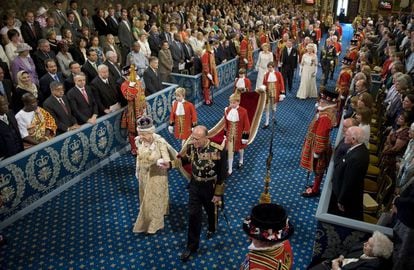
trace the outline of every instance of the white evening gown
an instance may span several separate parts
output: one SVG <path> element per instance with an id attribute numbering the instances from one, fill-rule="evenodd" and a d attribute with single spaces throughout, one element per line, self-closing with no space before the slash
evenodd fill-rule
<path id="1" fill-rule="evenodd" d="M 251 90 L 253 90 L 258 89 L 263 83 L 264 76 L 267 71 L 267 65 L 268 63 L 273 61 L 273 53 L 269 51 L 268 53 L 264 53 L 263 51 L 259 53 L 258 60 L 256 64 L 256 69 L 258 72 L 256 83 L 256 88 Z"/>
<path id="2" fill-rule="evenodd" d="M 300 76 L 301 78 L 299 89 L 296 96 L 301 99 L 312 98 L 316 98 L 317 96 L 316 75 L 318 62 L 316 54 L 311 54 L 305 53 L 302 58 L 301 67 L 300 65 L 301 72 Z"/>

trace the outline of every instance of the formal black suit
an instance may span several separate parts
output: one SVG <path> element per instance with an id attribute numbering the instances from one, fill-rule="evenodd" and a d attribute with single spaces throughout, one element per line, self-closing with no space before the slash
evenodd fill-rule
<path id="1" fill-rule="evenodd" d="M 305 34 L 304 32 L 305 37 L 309 37 L 312 41 L 314 44 L 318 45 L 317 40 L 316 32 L 313 30 L 312 32 L 308 30 L 305 30 Z"/>
<path id="2" fill-rule="evenodd" d="M 14 155 L 22 151 L 23 151 L 23 142 L 19 131 L 17 122 L 13 113 L 10 111 L 6 113 L 9 124 L 6 124 L 4 121 L 0 120 L 0 159 L 9 157 Z"/>
<path id="3" fill-rule="evenodd" d="M 200 57 L 196 55 L 193 60 L 193 68 L 191 74 L 194 75 L 200 74 L 202 71 L 202 63 Z"/>
<path id="4" fill-rule="evenodd" d="M 369 152 L 365 145 L 366 144 L 361 144 L 352 149 L 352 146 L 350 149 L 336 165 L 333 174 L 333 184 L 330 207 L 329 211 L 332 213 L 359 220 L 363 220 L 363 192 L 364 180 L 369 164 Z M 338 203 L 342 204 L 345 208 L 345 212 L 339 211 L 337 205 Z"/>
<path id="5" fill-rule="evenodd" d="M 65 94 L 67 94 L 67 92 L 75 86 L 74 80 L 73 78 L 73 74 L 70 75 L 70 76 L 66 78 L 64 82 Z"/>
<path id="6" fill-rule="evenodd" d="M 94 78 L 98 76 L 98 72 L 97 71 L 89 61 L 87 60 L 84 65 L 83 65 L 81 69 L 85 74 L 88 82 L 91 82 Z"/>
<path id="7" fill-rule="evenodd" d="M 179 63 L 185 62 L 184 61 L 185 58 L 182 44 L 178 41 L 175 41 L 170 44 L 170 50 L 173 61 L 173 72 L 178 73 L 179 71 Z"/>
<path id="8" fill-rule="evenodd" d="M 42 98 L 38 100 L 40 105 L 43 104 L 44 100 L 48 98 L 51 94 L 50 85 L 51 82 L 55 81 L 55 80 L 51 75 L 50 73 L 46 73 L 40 78 L 39 83 L 39 90 L 41 93 L 38 98 Z M 61 72 L 57 72 L 56 75 L 58 76 L 59 82 L 64 83 L 64 79 L 65 80 L 62 73 Z"/>
<path id="9" fill-rule="evenodd" d="M 151 55 L 154 56 L 158 57 L 158 54 L 161 48 L 161 39 L 159 35 L 159 34 L 150 33 L 148 37 L 148 41 L 151 52 Z"/>
<path id="10" fill-rule="evenodd" d="M 122 76 L 121 71 L 118 65 L 116 64 L 114 64 L 108 60 L 107 60 L 102 64 L 105 64 L 108 68 L 110 76 L 111 77 L 113 81 L 118 82 L 121 80 Z"/>
<path id="11" fill-rule="evenodd" d="M 117 19 L 116 19 L 114 15 L 114 18 L 113 18 L 109 16 L 106 19 L 107 25 L 109 32 L 110 33 L 114 36 L 118 36 L 118 29 L 119 23 Z"/>
<path id="12" fill-rule="evenodd" d="M 98 115 L 98 108 L 93 95 L 89 87 L 85 85 L 85 89 L 87 93 L 89 102 L 87 102 L 79 89 L 76 86 L 69 90 L 67 96 L 72 112 L 76 119 L 79 124 L 83 124 L 87 122 L 87 120 L 93 116 L 94 114 Z"/>
<path id="13" fill-rule="evenodd" d="M 190 71 L 191 67 L 192 69 L 193 62 L 194 52 L 190 44 L 184 43 L 182 43 L 183 51 L 184 53 L 185 63 L 186 61 L 185 68 Z"/>
<path id="14" fill-rule="evenodd" d="M 148 96 L 152 94 L 157 92 L 163 88 L 163 86 L 159 77 L 158 73 L 155 73 L 153 69 L 150 67 L 148 67 L 144 72 L 143 77 L 145 85 L 145 95 Z"/>
<path id="15" fill-rule="evenodd" d="M 282 51 L 281 57 L 282 69 L 282 74 L 284 78 L 284 85 L 291 91 L 292 89 L 294 72 L 297 67 L 298 61 L 298 53 L 296 48 L 292 47 L 289 55 L 288 51 L 288 47 L 287 49 L 286 45 Z"/>
<path id="16" fill-rule="evenodd" d="M 3 85 L 3 88 L 5 92 L 5 94 L 4 96 L 6 97 L 9 104 L 9 108 L 11 109 L 13 107 L 12 102 L 13 102 L 12 98 L 12 94 L 14 90 L 13 84 L 11 80 L 5 79 L 3 79 L 0 83 L 1 84 Z M 1 92 L 0 91 L 0 96 L 3 96 Z"/>
<path id="17" fill-rule="evenodd" d="M 78 46 L 73 46 L 71 47 L 70 47 L 69 51 L 72 56 L 73 60 L 80 64 L 81 66 L 85 63 L 86 59 L 86 58 Z"/>
<path id="18" fill-rule="evenodd" d="M 220 65 L 226 58 L 224 48 L 221 44 L 216 48 L 214 48 L 214 53 L 216 65 Z"/>
<path id="19" fill-rule="evenodd" d="M 98 76 L 91 82 L 90 86 L 96 102 L 98 107 L 99 115 L 105 115 L 104 109 L 110 109 L 108 108 L 112 105 L 113 105 L 119 101 L 119 93 L 118 93 L 116 84 L 112 79 L 108 79 L 108 84 L 104 83 L 104 81 Z"/>
<path id="20" fill-rule="evenodd" d="M 109 30 L 106 20 L 103 18 L 102 18 L 95 14 L 95 15 L 92 16 L 92 19 L 95 26 L 95 30 L 97 31 L 99 36 L 105 36 L 110 33 Z"/>
<path id="21" fill-rule="evenodd" d="M 43 108 L 49 112 L 54 118 L 57 125 L 57 134 L 61 134 L 67 131 L 69 127 L 73 126 L 73 125 L 77 124 L 77 119 L 73 116 L 69 101 L 65 96 L 62 97 L 64 104 L 59 103 L 58 99 L 52 95 L 45 100 L 43 104 Z M 65 106 L 66 110 L 62 107 Z"/>
<path id="22" fill-rule="evenodd" d="M 39 50 L 36 50 L 33 54 L 32 56 L 34 63 L 36 67 L 36 71 L 38 75 L 39 79 L 40 78 L 45 74 L 47 73 L 45 66 L 45 63 L 44 63 L 46 59 L 55 59 L 56 63 L 57 62 L 56 57 L 56 55 L 54 51 L 51 51 L 47 53 L 45 53 Z"/>
<path id="23" fill-rule="evenodd" d="M 35 21 L 34 20 L 33 26 L 34 32 L 27 21 L 23 21 L 20 29 L 23 40 L 34 49 L 37 48 L 38 42 L 38 40 L 42 38 L 42 31 L 39 22 Z"/>
<path id="24" fill-rule="evenodd" d="M 352 262 L 345 265 L 340 268 L 343 270 L 387 270 L 392 269 L 391 260 L 378 257 L 360 258 L 363 253 L 363 243 L 359 243 L 353 247 L 347 252 L 346 251 L 344 256 L 345 258 L 349 259 L 353 258 L 358 259 L 358 261 Z M 330 267 L 328 268 L 326 263 L 321 263 L 309 269 L 312 270 L 323 270 L 330 269 Z"/>

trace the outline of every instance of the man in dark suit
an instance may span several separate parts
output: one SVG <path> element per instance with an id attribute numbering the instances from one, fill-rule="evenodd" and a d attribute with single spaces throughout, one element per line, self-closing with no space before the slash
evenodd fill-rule
<path id="1" fill-rule="evenodd" d="M 304 34 L 306 36 L 304 37 L 309 37 L 312 41 L 314 44 L 318 45 L 317 40 L 317 35 L 312 24 L 310 24 Z"/>
<path id="2" fill-rule="evenodd" d="M 157 57 L 155 57 L 151 56 L 149 60 L 149 66 L 144 72 L 143 77 L 145 84 L 145 95 L 148 96 L 152 94 L 157 92 L 163 88 L 163 86 L 159 77 L 158 72 L 158 66 L 159 62 Z"/>
<path id="3" fill-rule="evenodd" d="M 5 74 L 4 70 L 0 67 L 0 97 L 4 97 L 9 104 L 10 108 L 12 108 L 11 100 L 12 102 L 12 100 L 13 84 L 11 80 L 5 79 Z"/>
<path id="4" fill-rule="evenodd" d="M 47 99 L 50 95 L 51 94 L 50 83 L 54 81 L 60 82 L 64 82 L 64 78 L 62 74 L 62 73 L 57 71 L 57 65 L 55 60 L 50 58 L 45 60 L 44 65 L 46 67 L 47 73 L 42 76 L 39 81 L 39 85 L 40 87 L 39 89 L 41 93 L 40 93 L 39 97 L 42 97 L 42 100 L 39 99 L 39 104 L 42 105 L 45 99 Z"/>
<path id="5" fill-rule="evenodd" d="M 298 63 L 298 54 L 297 49 L 293 47 L 292 40 L 289 39 L 286 43 L 286 45 L 282 51 L 281 60 L 282 76 L 283 74 L 284 79 L 284 83 L 285 87 L 288 86 L 288 90 L 292 92 L 293 79 L 294 73 Z"/>
<path id="6" fill-rule="evenodd" d="M 126 62 L 126 58 L 131 48 L 134 41 L 134 39 L 131 30 L 131 25 L 128 20 L 128 12 L 126 9 L 122 9 L 121 16 L 121 20 L 119 24 L 118 31 L 118 37 L 120 42 L 120 46 L 122 58 L 122 66 L 124 66 Z"/>
<path id="7" fill-rule="evenodd" d="M 117 63 L 118 61 L 117 54 L 113 51 L 107 51 L 106 55 L 105 53 L 106 59 L 106 60 L 103 64 L 107 66 L 109 70 L 109 75 L 112 79 L 114 81 L 117 83 L 120 83 L 122 76 L 121 70 Z"/>
<path id="8" fill-rule="evenodd" d="M 110 78 L 109 73 L 109 68 L 103 64 L 98 66 L 98 76 L 91 82 L 90 86 L 96 102 L 98 107 L 99 115 L 100 116 L 108 114 L 121 108 L 119 103 L 120 99 L 120 94 L 117 89 L 115 82 Z"/>
<path id="9" fill-rule="evenodd" d="M 19 131 L 17 122 L 14 115 L 12 111 L 9 111 L 9 105 L 6 98 L 4 96 L 0 96 L 0 160 L 14 155 L 22 151 L 23 151 L 23 142 Z"/>
<path id="10" fill-rule="evenodd" d="M 185 62 L 185 69 L 189 71 L 190 71 L 193 65 L 194 52 L 192 47 L 189 41 L 189 37 L 185 36 L 182 45 L 184 54 Z"/>
<path id="11" fill-rule="evenodd" d="M 177 33 L 175 34 L 174 35 L 174 41 L 171 43 L 170 48 L 171 53 L 173 61 L 173 72 L 178 73 L 179 71 L 179 64 L 185 63 L 184 62 L 184 58 L 185 58 L 183 49 L 182 44 L 180 40 L 181 38 L 179 34 Z"/>
<path id="12" fill-rule="evenodd" d="M 80 127 L 77 123 L 76 119 L 73 115 L 68 100 L 64 94 L 64 87 L 62 82 L 53 81 L 50 85 L 51 92 L 51 96 L 46 99 L 43 104 L 43 108 L 49 112 L 53 117 L 57 125 L 57 135 L 64 133 L 68 131 L 76 129 Z"/>
<path id="13" fill-rule="evenodd" d="M 38 44 L 38 40 L 42 38 L 42 31 L 39 22 L 35 21 L 34 13 L 31 11 L 26 11 L 25 14 L 25 20 L 22 24 L 20 29 L 21 31 L 22 38 L 24 39 L 25 43 L 29 44 L 32 48 L 36 48 Z"/>
<path id="14" fill-rule="evenodd" d="M 83 65 L 81 69 L 84 74 L 85 72 L 86 77 L 88 82 L 91 82 L 97 75 L 98 77 L 97 68 L 97 58 L 98 60 L 97 52 L 93 49 L 88 49 L 86 55 L 87 53 L 87 60 Z"/>
<path id="15" fill-rule="evenodd" d="M 73 78 L 75 74 L 79 74 L 81 71 L 81 67 L 79 63 L 75 61 L 73 61 L 69 64 L 69 68 L 71 72 L 70 76 L 65 79 L 64 83 L 65 93 L 66 93 L 75 86 L 74 80 Z"/>
<path id="16" fill-rule="evenodd" d="M 86 84 L 86 78 L 85 74 L 81 73 L 74 76 L 75 87 L 70 90 L 67 95 L 70 105 L 73 114 L 77 120 L 79 124 L 89 123 L 93 125 L 96 124 L 98 113 L 98 108 L 93 95 L 90 89 Z"/>
<path id="17" fill-rule="evenodd" d="M 40 39 L 38 42 L 37 50 L 33 53 L 33 60 L 35 64 L 37 73 L 39 78 L 40 78 L 45 74 L 47 73 L 45 66 L 45 60 L 51 58 L 56 60 L 56 56 L 54 52 L 50 50 L 50 45 L 47 39 Z"/>
<path id="18" fill-rule="evenodd" d="M 158 54 L 161 48 L 161 39 L 159 34 L 158 29 L 156 25 L 152 25 L 150 29 L 148 39 L 149 46 L 151 51 L 151 55 L 154 56 L 158 56 Z"/>
<path id="19" fill-rule="evenodd" d="M 63 29 L 68 29 L 71 31 L 72 35 L 72 39 L 75 43 L 82 35 L 81 32 L 81 28 L 76 20 L 76 19 L 75 15 L 73 11 L 68 11 L 67 14 L 67 20 L 62 26 L 61 30 L 63 33 Z"/>
<path id="20" fill-rule="evenodd" d="M 344 143 L 351 145 L 347 152 L 335 167 L 333 174 L 333 183 L 329 212 L 335 214 L 358 220 L 363 220 L 363 196 L 364 180 L 369 164 L 369 152 L 364 143 L 363 142 L 365 137 L 364 132 L 360 127 L 353 126 L 349 128 L 345 134 Z"/>
<path id="21" fill-rule="evenodd" d="M 108 10 L 108 15 L 106 18 L 107 26 L 110 34 L 117 37 L 118 35 L 118 30 L 119 24 L 118 20 L 115 16 L 115 8 L 113 7 L 109 7 Z"/>

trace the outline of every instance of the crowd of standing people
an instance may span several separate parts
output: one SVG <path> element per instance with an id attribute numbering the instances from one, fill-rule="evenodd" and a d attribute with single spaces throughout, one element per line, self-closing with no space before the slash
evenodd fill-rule
<path id="1" fill-rule="evenodd" d="M 198 250 L 200 241 L 202 208 L 208 213 L 208 239 L 216 232 L 216 207 L 221 204 L 225 178 L 232 174 L 234 151 L 239 153 L 238 167 L 243 168 L 243 153 L 249 138 L 250 125 L 246 109 L 240 106 L 240 92 L 252 90 L 246 72 L 255 68 L 258 72 L 256 88 L 262 88 L 267 94 L 264 130 L 270 126 L 270 114 L 292 89 L 295 70 L 299 67 L 300 85 L 295 97 L 302 99 L 319 97 L 317 112 L 309 128 L 302 153 L 300 166 L 315 174 L 314 183 L 301 194 L 305 197 L 317 197 L 331 152 L 329 132 L 343 120 L 344 138 L 334 154 L 333 190 L 329 212 L 363 221 L 362 196 L 365 176 L 371 163 L 370 152 L 378 142 L 372 138 L 371 119 L 376 109 L 376 125 L 384 139 L 380 158 L 381 169 L 393 177 L 395 192 L 390 204 L 394 219 L 394 269 L 409 269 L 413 264 L 409 242 L 413 237 L 413 210 L 412 141 L 414 110 L 413 78 L 414 56 L 414 16 L 367 18 L 357 17 L 353 23 L 355 34 L 344 57 L 335 89 L 317 90 L 316 79 L 318 67 L 322 69 L 324 86 L 332 79 L 342 51 L 342 26 L 329 15 L 305 11 L 291 5 L 276 4 L 272 1 L 253 2 L 249 5 L 226 1 L 199 1 L 156 5 L 139 3 L 126 8 L 119 4 L 95 8 L 95 14 L 90 16 L 87 8 L 79 9 L 78 1 L 71 0 L 65 11 L 61 0 L 56 0 L 50 9 L 40 6 L 37 11 L 27 10 L 21 21 L 12 10 L 6 11 L 0 32 L 2 40 L 0 48 L 0 159 L 6 158 L 65 132 L 77 129 L 85 123 L 96 124 L 97 118 L 126 107 L 121 127 L 127 128 L 132 154 L 137 156 L 136 177 L 139 182 L 140 210 L 133 231 L 153 234 L 164 227 L 164 215 L 168 214 L 168 169 L 188 164 L 192 170 L 189 188 L 189 224 L 187 245 L 180 257 L 185 262 Z M 207 106 L 213 105 L 211 88 L 219 86 L 216 65 L 238 57 L 240 77 L 235 79 L 235 90 L 224 113 L 226 137 L 222 145 L 208 140 L 206 127 L 198 125 L 199 119 L 193 104 L 185 99 L 185 89 L 178 87 L 168 129 L 184 146 L 178 158 L 171 157 L 168 143 L 156 133 L 152 120 L 146 113 L 145 97 L 161 90 L 164 82 L 171 82 L 170 73 L 201 74 L 203 99 Z M 293 256 L 288 239 L 294 232 L 284 209 L 278 205 L 268 204 L 253 208 L 251 216 L 244 221 L 244 230 L 253 241 L 242 269 L 249 269 L 265 258 L 264 253 L 271 254 L 269 269 L 292 267 Z M 389 248 L 387 240 L 375 233 L 367 245 L 373 250 L 364 250 L 365 256 L 390 258 L 390 254 L 377 252 L 374 246 L 381 241 Z M 371 92 L 371 68 L 381 66 L 380 79 L 384 90 L 380 96 Z M 253 50 L 261 48 L 255 67 L 253 61 Z M 269 43 L 278 41 L 276 51 L 271 51 Z M 374 107 L 373 100 L 383 105 Z M 334 264 L 344 263 L 341 257 Z"/>

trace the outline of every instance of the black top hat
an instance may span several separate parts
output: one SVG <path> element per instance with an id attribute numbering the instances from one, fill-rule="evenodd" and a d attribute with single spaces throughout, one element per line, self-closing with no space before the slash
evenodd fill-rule
<path id="1" fill-rule="evenodd" d="M 351 65 L 353 61 L 351 58 L 345 57 L 344 57 L 341 62 L 342 64 L 347 65 Z"/>
<path id="2" fill-rule="evenodd" d="M 294 230 L 292 225 L 288 220 L 286 212 L 282 206 L 275 204 L 259 204 L 252 209 L 251 215 L 244 220 L 243 225 L 243 231 L 251 237 L 261 241 L 268 242 L 281 242 L 288 239 L 292 235 Z"/>
<path id="3" fill-rule="evenodd" d="M 327 91 L 329 90 L 323 90 L 325 91 L 321 91 L 319 95 L 320 99 L 321 99 L 325 100 L 329 102 L 336 103 L 338 99 L 339 94 L 335 92 Z"/>

